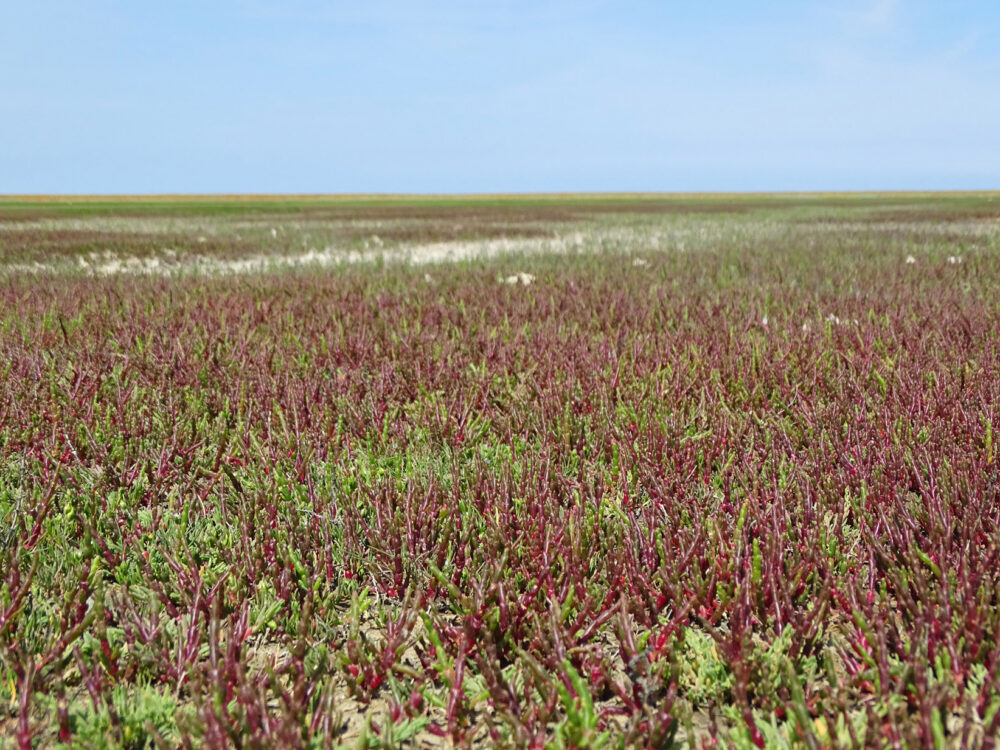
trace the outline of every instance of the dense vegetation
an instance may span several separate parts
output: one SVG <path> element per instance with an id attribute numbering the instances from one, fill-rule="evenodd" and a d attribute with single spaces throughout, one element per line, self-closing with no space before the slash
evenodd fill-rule
<path id="1" fill-rule="evenodd" d="M 996 458 L 1000 412 L 1000 209 L 989 196 L 717 202 L 585 207 L 564 200 L 551 209 L 421 205 L 379 217 L 377 203 L 364 209 L 386 244 L 470 237 L 579 235 L 569 255 L 525 254 L 418 267 L 392 260 L 247 273 L 86 273 L 86 263 L 44 266 L 31 248 L 66 237 L 66 217 L 18 205 L 0 226 L 0 740 L 23 746 L 227 747 L 427 744 L 551 746 L 978 746 L 1000 731 L 1000 493 Z M 289 230 L 283 214 L 208 216 L 169 226 L 170 241 L 206 255 L 226 243 L 231 221 L 251 222 L 225 258 L 260 236 L 278 238 L 286 255 L 311 231 L 357 244 L 368 231 L 344 213 L 305 215 Z M 101 241 L 156 254 L 161 239 L 140 218 L 88 215 L 75 221 L 60 257 L 99 252 Z"/>

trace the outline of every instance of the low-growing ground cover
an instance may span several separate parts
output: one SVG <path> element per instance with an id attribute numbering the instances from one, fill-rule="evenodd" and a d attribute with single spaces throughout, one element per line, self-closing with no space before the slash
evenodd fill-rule
<path id="1" fill-rule="evenodd" d="M 425 746 L 430 744 L 540 746 L 978 746 L 1000 732 L 1000 484 L 996 460 L 1000 394 L 1000 199 L 987 195 L 417 201 L 231 206 L 95 204 L 83 209 L 18 200 L 0 211 L 0 742 L 25 746 Z"/>

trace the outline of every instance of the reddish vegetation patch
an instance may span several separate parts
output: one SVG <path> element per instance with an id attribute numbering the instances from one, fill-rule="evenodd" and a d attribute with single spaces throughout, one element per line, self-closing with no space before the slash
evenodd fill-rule
<path id="1" fill-rule="evenodd" d="M 818 234 L 808 251 L 799 240 L 752 253 L 741 248 L 648 257 L 639 268 L 617 256 L 534 261 L 480 271 L 437 268 L 433 285 L 407 269 L 204 280 L 12 278 L 0 290 L 0 595 L 1 735 L 22 742 L 137 737 L 215 747 L 356 740 L 366 727 L 388 745 L 420 735 L 460 744 L 587 745 L 607 731 L 631 745 L 663 746 L 677 734 L 761 746 L 773 736 L 813 745 L 974 744 L 998 732 L 1000 508 L 996 438 L 1000 426 L 999 267 L 985 250 L 949 266 L 947 246 L 928 248 L 915 265 Z M 497 274 L 531 270 L 532 286 L 496 284 Z"/>

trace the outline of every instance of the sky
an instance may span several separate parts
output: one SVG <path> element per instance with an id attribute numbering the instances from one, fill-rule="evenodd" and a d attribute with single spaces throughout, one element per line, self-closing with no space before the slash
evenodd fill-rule
<path id="1" fill-rule="evenodd" d="M 354 0 L 235 0 L 152 2 L 101 0 L 0 1 L 0 193 L 431 193 L 579 191 L 691 191 L 1000 189 L 1000 4 L 995 0 L 840 0 L 759 3 L 620 0 Z"/>

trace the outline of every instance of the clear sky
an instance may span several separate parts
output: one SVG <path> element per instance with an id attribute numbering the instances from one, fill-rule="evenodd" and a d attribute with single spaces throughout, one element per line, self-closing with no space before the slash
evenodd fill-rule
<path id="1" fill-rule="evenodd" d="M 6 0 L 0 4 L 0 193 L 269 192 L 438 192 L 668 190 L 951 189 L 1000 188 L 1000 2 L 995 0 L 836 0 L 795 2 L 592 0 L 361 0 L 323 3 L 316 0 Z"/>

